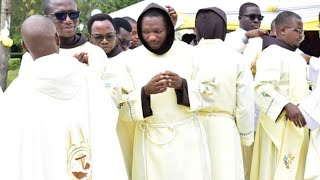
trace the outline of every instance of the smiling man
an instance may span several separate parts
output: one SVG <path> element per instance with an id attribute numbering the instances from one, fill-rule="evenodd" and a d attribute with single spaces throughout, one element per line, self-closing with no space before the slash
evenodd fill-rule
<path id="1" fill-rule="evenodd" d="M 76 57 L 79 61 L 83 63 L 88 64 L 89 68 L 96 72 L 100 77 L 104 69 L 107 58 L 105 54 L 102 49 L 86 41 L 85 37 L 80 33 L 76 33 L 76 29 L 78 25 L 80 12 L 77 8 L 76 0 L 44 0 L 43 5 L 44 15 L 51 19 L 55 26 L 59 34 L 61 43 L 60 46 L 60 53 Z M 19 76 L 28 74 L 31 70 L 33 61 L 32 57 L 27 53 L 23 56 L 19 74 Z"/>

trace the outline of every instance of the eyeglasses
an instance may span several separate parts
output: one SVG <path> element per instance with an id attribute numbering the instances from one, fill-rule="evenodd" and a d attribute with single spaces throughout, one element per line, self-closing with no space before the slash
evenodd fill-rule
<path id="1" fill-rule="evenodd" d="M 67 18 L 68 15 L 70 19 L 73 20 L 78 19 L 80 14 L 80 11 L 71 11 L 69 12 L 60 12 L 52 13 L 49 15 L 54 15 L 57 20 L 61 21 L 65 21 Z"/>
<path id="2" fill-rule="evenodd" d="M 104 35 L 100 34 L 95 34 L 91 35 L 92 37 L 93 38 L 97 41 L 100 42 L 104 40 L 105 38 L 107 41 L 111 41 L 115 39 L 116 35 L 114 34 L 108 34 Z"/>
<path id="3" fill-rule="evenodd" d="M 253 21 L 254 20 L 257 18 L 259 21 L 262 21 L 264 17 L 265 16 L 263 16 L 259 14 L 251 14 L 247 15 L 243 15 L 241 16 L 249 17 L 249 19 Z"/>
<path id="4" fill-rule="evenodd" d="M 131 47 L 133 45 L 133 41 L 120 38 L 121 37 L 117 36 L 120 41 L 121 45 L 124 46 Z"/>
<path id="5" fill-rule="evenodd" d="M 292 31 L 294 31 L 300 34 L 305 32 L 304 31 L 304 30 L 300 28 L 295 28 L 285 27 L 288 29 Z"/>

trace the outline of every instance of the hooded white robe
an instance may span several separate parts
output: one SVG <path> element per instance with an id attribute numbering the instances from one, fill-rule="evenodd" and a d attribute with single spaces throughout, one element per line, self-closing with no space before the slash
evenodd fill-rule
<path id="1" fill-rule="evenodd" d="M 31 75 L 18 77 L 7 90 L 0 103 L 1 115 L 0 137 L 3 144 L 0 149 L 2 163 L 0 163 L 1 175 L 0 179 L 21 180 L 58 180 L 83 179 L 109 179 L 126 180 L 127 178 L 115 129 L 118 114 L 117 110 L 109 96 L 105 96 L 103 86 L 96 77 L 91 75 L 85 65 L 81 64 L 74 57 L 52 54 L 38 59 L 34 62 Z"/>

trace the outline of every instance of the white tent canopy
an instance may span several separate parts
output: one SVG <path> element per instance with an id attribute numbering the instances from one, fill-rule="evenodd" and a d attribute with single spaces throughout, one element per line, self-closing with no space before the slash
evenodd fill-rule
<path id="1" fill-rule="evenodd" d="M 145 7 L 149 4 L 153 2 L 158 4 L 162 6 L 169 5 L 175 8 L 179 16 L 178 19 L 178 24 L 181 25 L 181 28 L 192 28 L 194 25 L 194 18 L 197 11 L 202 8 L 209 7 L 218 7 L 225 11 L 227 15 L 228 25 L 228 29 L 235 29 L 238 25 L 238 14 L 240 6 L 244 3 L 249 1 L 241 0 L 236 1 L 232 0 L 198 0 L 194 1 L 176 0 L 145 0 L 140 2 L 109 14 L 113 17 L 120 17 L 129 16 L 135 19 L 137 19 L 140 14 Z M 262 28 L 266 29 L 270 27 L 271 21 L 281 12 L 287 10 L 295 12 L 301 16 L 304 22 L 304 28 L 307 30 L 318 30 L 318 18 L 320 7 L 320 0 L 251 0 L 250 2 L 256 3 L 261 9 L 262 13 L 265 17 L 262 22 Z"/>

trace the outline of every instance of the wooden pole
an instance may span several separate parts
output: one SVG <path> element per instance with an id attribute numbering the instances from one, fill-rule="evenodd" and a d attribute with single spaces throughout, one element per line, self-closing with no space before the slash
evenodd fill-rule
<path id="1" fill-rule="evenodd" d="M 1 42 L 0 45 L 0 85 L 3 91 L 4 89 L 5 91 L 7 83 L 8 68 L 9 52 L 9 48 L 4 46 Z M 11 10 L 11 0 L 2 0 L 1 3 L 1 23 L 0 30 L 4 29 L 5 27 L 9 30 L 10 30 L 10 26 Z"/>

